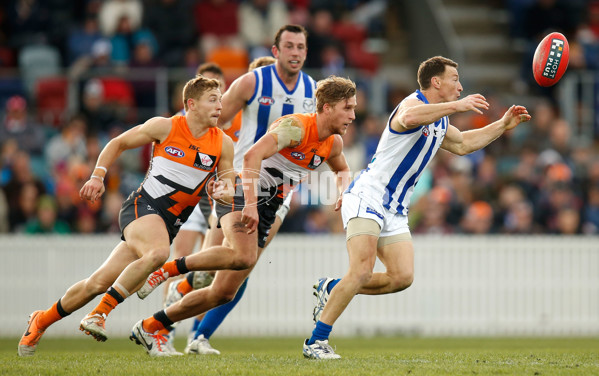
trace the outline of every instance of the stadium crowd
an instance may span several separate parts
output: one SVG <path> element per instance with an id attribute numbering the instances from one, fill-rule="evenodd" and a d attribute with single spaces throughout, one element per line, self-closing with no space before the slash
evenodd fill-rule
<path id="1" fill-rule="evenodd" d="M 102 72 L 127 74 L 129 68 L 188 68 L 190 77 L 200 63 L 211 60 L 222 64 L 229 81 L 246 70 L 249 59 L 269 54 L 273 34 L 283 23 L 305 24 L 310 31 L 307 68 L 318 72 L 314 78 L 343 73 L 347 67 L 371 73 L 378 70 L 380 57 L 363 49 L 366 37 L 385 37 L 385 1 L 297 0 L 108 0 L 66 1 L 13 0 L 0 4 L 0 68 L 19 68 L 20 80 L 0 78 L 0 232 L 37 234 L 46 233 L 119 233 L 118 213 L 125 196 L 138 187 L 149 165 L 150 149 L 129 151 L 107 172 L 105 197 L 93 204 L 80 200 L 78 191 L 90 175 L 102 146 L 111 138 L 144 119 L 135 109 L 156 107 L 155 82 L 147 79 L 130 82 L 131 94 L 126 101 L 111 101 L 109 95 L 117 84 L 106 79 Z M 413 233 L 599 234 L 599 153 L 596 139 L 583 142 L 573 137 L 571 125 L 561 116 L 551 96 L 540 95 L 529 109 L 534 119 L 480 151 L 462 158 L 442 151 L 418 184 L 410 214 Z M 352 171 L 364 169 L 372 156 L 388 116 L 398 102 L 416 88 L 416 82 L 406 84 L 410 91 L 389 87 L 385 115 L 370 112 L 368 83 L 359 81 L 357 117 L 344 137 L 344 149 Z M 35 69 L 51 69 L 54 60 L 57 71 L 82 80 L 79 111 L 68 115 L 40 112 Z M 339 214 L 315 201 L 305 206 L 297 195 L 281 232 L 327 233 L 343 231 Z M 572 55 L 573 69 L 597 69 L 599 45 L 599 2 L 576 2 L 588 7 L 588 21 L 566 30 L 573 36 L 572 50 L 582 46 L 582 62 Z M 501 116 L 508 106 L 497 96 L 484 92 L 492 107 L 483 116 L 469 113 L 451 116 L 451 122 L 461 130 L 473 129 Z M 533 44 L 537 35 L 531 30 L 513 29 L 514 36 Z M 549 0 L 530 1 L 524 6 L 558 6 L 565 2 Z M 47 53 L 44 66 L 35 63 L 35 53 Z M 180 106 L 174 98 L 166 117 L 176 113 Z M 520 6 L 527 2 L 505 1 Z"/>

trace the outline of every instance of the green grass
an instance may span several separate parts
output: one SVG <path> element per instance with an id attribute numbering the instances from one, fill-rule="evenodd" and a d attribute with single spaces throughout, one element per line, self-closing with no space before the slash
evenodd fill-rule
<path id="1" fill-rule="evenodd" d="M 222 356 L 188 356 L 159 359 L 148 357 L 142 348 L 125 339 L 111 339 L 105 343 L 98 343 L 86 337 L 65 339 L 47 338 L 42 340 L 34 357 L 20 358 L 16 355 L 17 339 L 0 339 L 0 375 L 162 375 L 166 376 L 195 375 L 322 375 L 330 376 L 389 375 L 599 375 L 599 340 L 591 338 L 528 339 L 424 338 L 385 337 L 381 338 L 333 338 L 331 343 L 344 358 L 336 361 L 316 361 L 304 359 L 301 353 L 302 338 L 215 338 L 210 342 L 222 352 Z M 176 346 L 180 351 L 184 346 L 183 339 L 177 339 Z"/>

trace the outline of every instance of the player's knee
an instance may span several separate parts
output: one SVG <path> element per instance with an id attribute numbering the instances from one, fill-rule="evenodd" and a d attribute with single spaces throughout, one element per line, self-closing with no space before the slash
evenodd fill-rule
<path id="1" fill-rule="evenodd" d="M 166 248 L 155 248 L 144 255 L 143 257 L 150 270 L 153 271 L 161 267 L 168 259 L 170 253 L 170 249 Z"/>
<path id="2" fill-rule="evenodd" d="M 406 289 L 412 285 L 414 278 L 414 272 L 402 272 L 392 275 L 392 281 L 391 283 L 392 287 L 392 291 L 395 292 L 401 291 Z"/>
<path id="3" fill-rule="evenodd" d="M 367 268 L 359 270 L 352 272 L 350 272 L 350 276 L 354 279 L 359 286 L 363 286 L 367 284 L 370 280 L 372 278 L 373 272 L 371 269 L 365 269 Z"/>
<path id="4" fill-rule="evenodd" d="M 244 270 L 253 267 L 256 263 L 257 259 L 257 255 L 254 253 L 247 252 L 244 254 L 242 254 L 237 257 L 234 261 L 232 266 L 231 269 L 236 270 Z"/>

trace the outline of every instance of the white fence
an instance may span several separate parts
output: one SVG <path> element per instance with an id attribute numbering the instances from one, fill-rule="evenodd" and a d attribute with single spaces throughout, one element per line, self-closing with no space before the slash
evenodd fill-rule
<path id="1" fill-rule="evenodd" d="M 595 237 L 477 237 L 473 236 L 431 237 L 415 236 L 415 281 L 412 287 L 401 293 L 382 296 L 357 296 L 334 327 L 334 335 L 395 335 L 400 334 L 438 336 L 599 336 L 599 239 Z M 307 336 L 312 328 L 311 313 L 313 305 L 312 284 L 320 276 L 342 276 L 348 266 L 343 236 L 325 236 L 279 235 L 264 254 L 251 276 L 246 295 L 215 334 L 229 336 Z M 0 275 L 0 337 L 20 336 L 25 327 L 28 314 L 35 309 L 45 309 L 57 300 L 71 284 L 87 276 L 101 264 L 119 238 L 114 236 L 76 237 L 23 237 L 1 236 L 0 241 L 2 268 Z M 160 294 L 156 292 L 143 302 L 134 296 L 118 306 L 108 319 L 107 328 L 110 335 L 125 336 L 136 321 L 153 313 L 160 307 Z M 78 322 L 100 299 L 96 298 L 92 303 L 51 327 L 47 336 L 79 336 Z"/>

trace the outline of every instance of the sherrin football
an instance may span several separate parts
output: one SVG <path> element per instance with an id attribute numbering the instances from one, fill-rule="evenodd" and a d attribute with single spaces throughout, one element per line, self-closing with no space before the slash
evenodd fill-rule
<path id="1" fill-rule="evenodd" d="M 569 61 L 569 45 L 565 36 L 558 32 L 553 32 L 546 36 L 539 44 L 536 49 L 533 60 L 533 65 L 532 69 L 535 80 L 541 87 L 548 87 L 554 85 L 561 79 L 567 68 Z"/>

